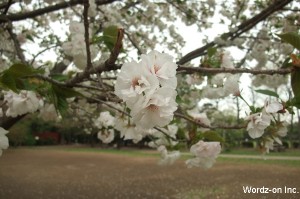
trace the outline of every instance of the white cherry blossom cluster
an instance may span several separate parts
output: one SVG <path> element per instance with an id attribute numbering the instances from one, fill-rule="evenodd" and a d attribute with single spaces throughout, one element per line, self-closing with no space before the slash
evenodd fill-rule
<path id="1" fill-rule="evenodd" d="M 71 34 L 71 41 L 65 42 L 62 46 L 63 49 L 66 55 L 73 57 L 73 61 L 76 67 L 80 69 L 82 69 L 86 68 L 87 62 L 87 54 L 85 44 L 85 36 L 84 38 L 85 31 L 83 23 L 72 21 L 70 22 L 69 30 Z M 95 46 L 91 45 L 90 47 L 91 55 L 91 59 L 93 60 L 96 56 L 97 52 Z M 89 32 L 92 33 L 91 29 Z"/>
<path id="2" fill-rule="evenodd" d="M 0 128 L 0 156 L 2 155 L 2 151 L 3 149 L 7 149 L 9 145 L 9 143 L 8 139 L 6 135 L 6 134 L 9 132 L 1 127 Z"/>
<path id="3" fill-rule="evenodd" d="M 123 65 L 117 79 L 115 86 L 115 94 L 122 99 L 131 110 L 132 121 L 138 126 L 145 129 L 149 129 L 157 126 L 162 127 L 167 125 L 173 118 L 174 112 L 177 108 L 177 104 L 175 100 L 177 94 L 176 90 L 177 82 L 176 73 L 177 65 L 173 62 L 173 58 L 169 55 L 165 53 L 161 53 L 154 50 L 145 56 L 145 54 L 141 55 L 141 61 L 139 62 L 132 61 Z"/>
<path id="4" fill-rule="evenodd" d="M 115 118 L 111 115 L 109 111 L 104 111 L 106 112 L 101 112 L 98 118 L 94 121 L 94 125 L 100 130 L 97 135 L 98 139 L 99 139 L 104 143 L 109 143 L 113 141 L 115 136 L 115 133 L 113 128 L 115 125 Z"/>
<path id="5" fill-rule="evenodd" d="M 233 74 L 235 75 L 229 74 L 216 74 L 211 80 L 210 84 L 203 88 L 202 95 L 202 96 L 207 98 L 209 99 L 213 99 L 222 98 L 227 96 L 231 94 L 237 96 L 240 94 L 240 90 L 239 85 L 240 74 Z M 221 64 L 220 68 L 234 68 L 234 63 L 233 65 L 232 57 L 228 51 L 225 51 L 222 55 Z"/>
<path id="6" fill-rule="evenodd" d="M 247 130 L 250 137 L 254 139 L 262 137 L 265 133 L 265 130 L 274 123 L 273 125 L 276 125 L 276 129 L 272 130 L 271 135 L 266 135 L 264 140 L 262 143 L 263 147 L 267 150 L 265 151 L 268 152 L 270 151 L 268 150 L 273 148 L 274 139 L 278 144 L 282 144 L 281 139 L 280 141 L 279 137 L 283 137 L 287 135 L 287 122 L 284 121 L 284 118 L 281 118 L 281 120 L 274 118 L 280 118 L 278 117 L 277 117 L 278 111 L 283 111 L 284 109 L 283 105 L 280 103 L 276 101 L 272 102 L 266 101 L 266 102 L 261 112 L 256 113 L 252 114 L 245 118 L 246 121 L 249 121 L 247 126 Z"/>
<path id="7" fill-rule="evenodd" d="M 221 146 L 219 142 L 205 142 L 201 140 L 199 142 L 191 146 L 190 151 L 195 157 L 191 159 L 189 159 L 185 162 L 188 168 L 195 167 L 211 168 L 215 161 L 215 160 L 220 152 L 221 152 Z"/>
<path id="8" fill-rule="evenodd" d="M 4 102 L 6 102 L 6 106 L 8 107 L 5 113 L 5 115 L 11 117 L 15 117 L 28 113 L 32 113 L 43 107 L 44 103 L 42 99 L 40 97 L 39 98 L 35 92 L 31 91 L 22 90 L 19 94 L 11 91 L 4 92 Z"/>

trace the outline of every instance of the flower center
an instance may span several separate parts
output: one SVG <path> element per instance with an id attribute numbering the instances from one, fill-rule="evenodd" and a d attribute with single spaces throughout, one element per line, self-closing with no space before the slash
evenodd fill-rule
<path id="1" fill-rule="evenodd" d="M 157 72 L 160 68 L 158 66 L 154 65 L 154 69 L 155 75 Z"/>
<path id="2" fill-rule="evenodd" d="M 136 77 L 132 79 L 131 84 L 134 88 L 139 85 L 139 78 Z"/>
<path id="3" fill-rule="evenodd" d="M 152 104 L 148 106 L 147 109 L 153 112 L 159 109 L 159 107 L 155 105 Z"/>

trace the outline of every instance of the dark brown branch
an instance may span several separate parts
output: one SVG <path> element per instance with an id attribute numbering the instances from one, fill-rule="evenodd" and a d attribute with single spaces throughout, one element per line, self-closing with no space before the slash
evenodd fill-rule
<path id="1" fill-rule="evenodd" d="M 212 74 L 225 73 L 236 74 L 245 73 L 249 73 L 255 75 L 261 74 L 270 75 L 278 74 L 283 75 L 289 74 L 292 72 L 292 68 L 283 69 L 269 70 L 266 69 L 262 70 L 253 69 L 241 68 L 214 68 L 196 67 L 184 67 L 182 66 L 178 68 L 178 71 L 183 71 L 182 73 L 190 74 L 193 73 Z"/>
<path id="2" fill-rule="evenodd" d="M 26 63 L 26 61 L 23 51 L 15 33 L 13 32 L 12 23 L 8 24 L 7 30 L 14 44 L 15 50 L 18 57 L 21 61 L 22 63 Z"/>
<path id="3" fill-rule="evenodd" d="M 92 74 L 101 73 L 105 71 L 108 71 L 120 69 L 120 66 L 118 65 L 110 65 L 108 68 L 108 66 L 105 61 L 105 63 L 101 63 L 101 64 L 97 66 L 92 68 L 92 69 L 87 70 L 83 71 L 85 72 L 79 73 L 73 78 L 66 82 L 66 86 L 72 87 L 73 85 L 82 81 L 87 78 Z"/>
<path id="4" fill-rule="evenodd" d="M 17 2 L 13 0 L 8 1 L 10 2 L 5 3 L 1 3 L 0 5 L 0 9 L 5 9 L 9 6 Z"/>
<path id="5" fill-rule="evenodd" d="M 115 63 L 122 48 L 122 43 L 124 36 L 124 29 L 120 28 L 119 27 L 118 32 L 117 39 L 114 47 L 110 55 L 109 59 L 105 62 L 108 67 L 115 65 Z"/>
<path id="6" fill-rule="evenodd" d="M 215 129 L 241 129 L 246 128 L 247 125 L 243 125 L 229 126 L 209 126 L 197 121 L 192 118 L 185 115 L 178 113 L 174 113 L 175 117 L 181 118 L 186 120 L 192 123 L 204 128 Z"/>
<path id="7" fill-rule="evenodd" d="M 23 114 L 25 115 L 21 115 L 16 117 L 6 117 L 5 115 L 2 117 L 0 117 L 0 126 L 7 130 L 8 130 L 16 123 L 26 116 L 28 114 Z"/>
<path id="8" fill-rule="evenodd" d="M 91 54 L 90 49 L 89 32 L 89 27 L 88 14 L 88 10 L 90 6 L 89 3 L 89 1 L 85 1 L 84 5 L 84 9 L 83 14 L 84 20 L 85 36 L 84 34 L 85 38 L 86 49 L 87 57 L 87 69 L 93 68 L 92 67 Z"/>
<path id="9" fill-rule="evenodd" d="M 272 14 L 277 11 L 281 9 L 291 2 L 293 1 L 291 0 L 277 0 L 267 8 L 263 10 L 258 14 L 250 19 L 244 22 L 238 26 L 236 31 L 232 32 L 228 32 L 222 35 L 228 38 L 226 39 L 232 40 L 238 37 L 245 32 L 246 32 L 255 26 L 260 22 L 264 20 Z M 177 63 L 177 64 L 181 65 L 186 63 L 192 60 L 193 59 L 203 55 L 206 54 L 207 49 L 216 45 L 216 43 L 214 42 L 210 42 L 204 46 L 189 53 L 182 57 Z"/>
<path id="10" fill-rule="evenodd" d="M 5 15 L 6 15 L 10 7 L 13 3 L 16 3 L 12 0 L 9 0 L 5 7 L 4 6 L 4 10 L 2 14 Z"/>
<path id="11" fill-rule="evenodd" d="M 124 29 L 119 29 L 118 32 L 117 40 L 115 44 L 114 48 L 111 53 L 109 58 L 103 63 L 97 66 L 86 70 L 81 73 L 78 74 L 73 78 L 66 82 L 67 87 L 68 86 L 71 86 L 82 81 L 83 80 L 87 78 L 92 74 L 103 73 L 101 72 L 107 71 L 116 70 L 120 68 L 121 67 L 115 64 L 115 63 L 120 52 L 122 48 L 122 42 L 124 35 Z"/>
<path id="12" fill-rule="evenodd" d="M 9 15 L 5 16 L 4 15 L 0 15 L 0 24 L 3 23 L 5 23 L 9 21 L 18 21 L 30 18 L 32 18 L 46 14 L 51 12 L 56 11 L 70 7 L 75 6 L 79 4 L 82 4 L 86 1 L 84 0 L 71 0 L 67 2 L 63 2 L 53 5 L 43 8 L 35 10 L 29 12 L 14 14 Z M 117 0 L 96 0 L 96 4 L 98 5 L 102 5 L 111 3 Z"/>

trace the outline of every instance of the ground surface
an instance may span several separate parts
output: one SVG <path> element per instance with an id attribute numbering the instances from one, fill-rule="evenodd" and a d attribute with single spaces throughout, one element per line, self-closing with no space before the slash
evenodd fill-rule
<path id="1" fill-rule="evenodd" d="M 300 192 L 300 169 L 296 166 L 289 166 L 270 164 L 256 164 L 238 163 L 227 161 L 217 161 L 214 167 L 208 170 L 198 169 L 200 168 L 187 169 L 181 160 L 174 165 L 165 167 L 156 165 L 157 157 L 145 156 L 141 157 L 107 153 L 91 152 L 82 152 L 66 151 L 55 148 L 29 149 L 24 148 L 14 149 L 5 150 L 0 160 L 0 199 L 19 199 L 23 198 L 34 199 L 54 198 L 69 199 L 82 199 L 86 198 L 97 199 L 126 199 L 151 198 L 149 199 L 171 198 L 180 199 L 191 198 L 195 199 L 202 198 L 231 198 L 300 198 L 300 193 L 257 194 L 245 194 L 243 191 L 243 186 L 251 186 L 257 188 L 265 187 L 270 189 L 275 188 L 281 188 L 284 193 L 284 187 L 295 188 Z"/>

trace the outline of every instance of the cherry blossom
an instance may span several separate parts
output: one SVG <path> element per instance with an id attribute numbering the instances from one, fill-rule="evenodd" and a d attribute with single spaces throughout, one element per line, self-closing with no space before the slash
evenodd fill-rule
<path id="1" fill-rule="evenodd" d="M 2 151 L 3 149 L 7 149 L 9 147 L 9 143 L 8 139 L 6 135 L 6 134 L 9 132 L 1 127 L 0 128 L 0 156 L 2 155 Z"/>
<path id="2" fill-rule="evenodd" d="M 283 109 L 283 107 L 282 103 L 280 103 L 276 101 L 272 102 L 266 101 L 265 104 L 265 109 L 266 113 L 273 114 L 271 113 L 276 113 L 281 110 Z"/>
<path id="3" fill-rule="evenodd" d="M 35 92 L 31 91 L 22 90 L 19 94 L 9 91 L 4 94 L 4 99 L 7 103 L 8 108 L 6 111 L 6 116 L 14 117 L 28 113 L 32 113 L 36 111 L 42 107 L 43 105 L 43 100 L 38 97 Z"/>
<path id="4" fill-rule="evenodd" d="M 148 55 L 141 55 L 142 59 L 139 63 L 134 61 L 126 63 L 122 66 L 121 71 L 118 75 L 115 87 L 115 94 L 126 102 L 126 104 L 131 110 L 132 121 L 139 127 L 146 129 L 152 128 L 155 126 L 163 127 L 170 123 L 173 118 L 174 112 L 177 108 L 177 104 L 175 100 L 177 93 L 175 90 L 177 84 L 176 73 L 177 65 L 172 62 L 172 57 L 169 55 L 164 53 L 160 53 L 156 51 L 151 51 Z"/>
<path id="5" fill-rule="evenodd" d="M 254 138 L 258 138 L 262 136 L 264 134 L 264 130 L 269 126 L 271 121 L 271 117 L 268 115 L 262 112 L 258 113 L 252 114 L 245 118 L 246 121 L 250 121 L 249 122 L 247 126 L 247 130 L 249 134 L 250 137 L 254 139 Z"/>
<path id="6" fill-rule="evenodd" d="M 112 129 L 105 129 L 100 131 L 99 131 L 97 135 L 98 139 L 99 139 L 104 143 L 109 143 L 113 141 L 115 136 L 114 130 Z"/>
<path id="7" fill-rule="evenodd" d="M 165 87 L 161 87 L 150 97 L 147 99 L 140 98 L 140 99 L 134 106 L 132 110 L 132 114 L 133 120 L 137 125 L 147 129 L 152 128 L 156 126 L 162 127 L 170 123 L 173 118 L 173 113 L 177 108 L 177 104 L 175 101 L 176 91 L 170 88 Z"/>
<path id="8" fill-rule="evenodd" d="M 157 51 L 153 50 L 146 55 L 141 55 L 141 64 L 146 66 L 151 72 L 153 74 L 157 76 L 161 85 L 164 86 L 173 87 L 171 88 L 176 88 L 177 84 L 176 77 L 176 73 L 177 65 L 173 62 L 173 58 L 169 55 L 165 53 L 161 53 Z"/>
<path id="9" fill-rule="evenodd" d="M 181 152 L 177 151 L 168 152 L 165 146 L 163 145 L 162 145 L 157 148 L 157 149 L 161 154 L 161 158 L 159 162 L 158 163 L 158 164 L 163 165 L 169 165 L 173 164 L 176 160 L 180 158 L 180 153 Z"/>
<path id="10" fill-rule="evenodd" d="M 45 104 L 40 110 L 39 117 L 46 121 L 56 121 L 59 117 L 59 116 L 56 110 L 54 105 L 52 104 Z"/>
<path id="11" fill-rule="evenodd" d="M 209 168 L 214 164 L 215 160 L 220 152 L 221 152 L 221 146 L 219 142 L 205 142 L 201 140 L 199 142 L 191 146 L 190 151 L 195 157 L 196 158 L 190 159 L 189 159 L 185 162 L 188 167 L 189 168 L 194 167 L 198 167 Z"/>
<path id="12" fill-rule="evenodd" d="M 111 115 L 109 111 L 104 111 L 106 112 L 101 112 L 98 118 L 96 119 L 94 123 L 96 127 L 100 128 L 100 129 L 104 127 L 105 128 L 107 128 L 111 126 L 112 128 L 115 124 L 115 118 Z"/>
<path id="13" fill-rule="evenodd" d="M 148 71 L 145 67 L 141 67 L 141 66 L 138 62 L 132 61 L 133 62 L 126 63 L 123 65 L 121 71 L 118 76 L 117 79 L 115 86 L 115 94 L 126 102 L 127 102 L 129 106 L 137 101 L 140 96 L 143 96 L 143 92 L 146 96 L 153 94 L 155 90 L 159 87 L 159 83 L 157 78 Z"/>

